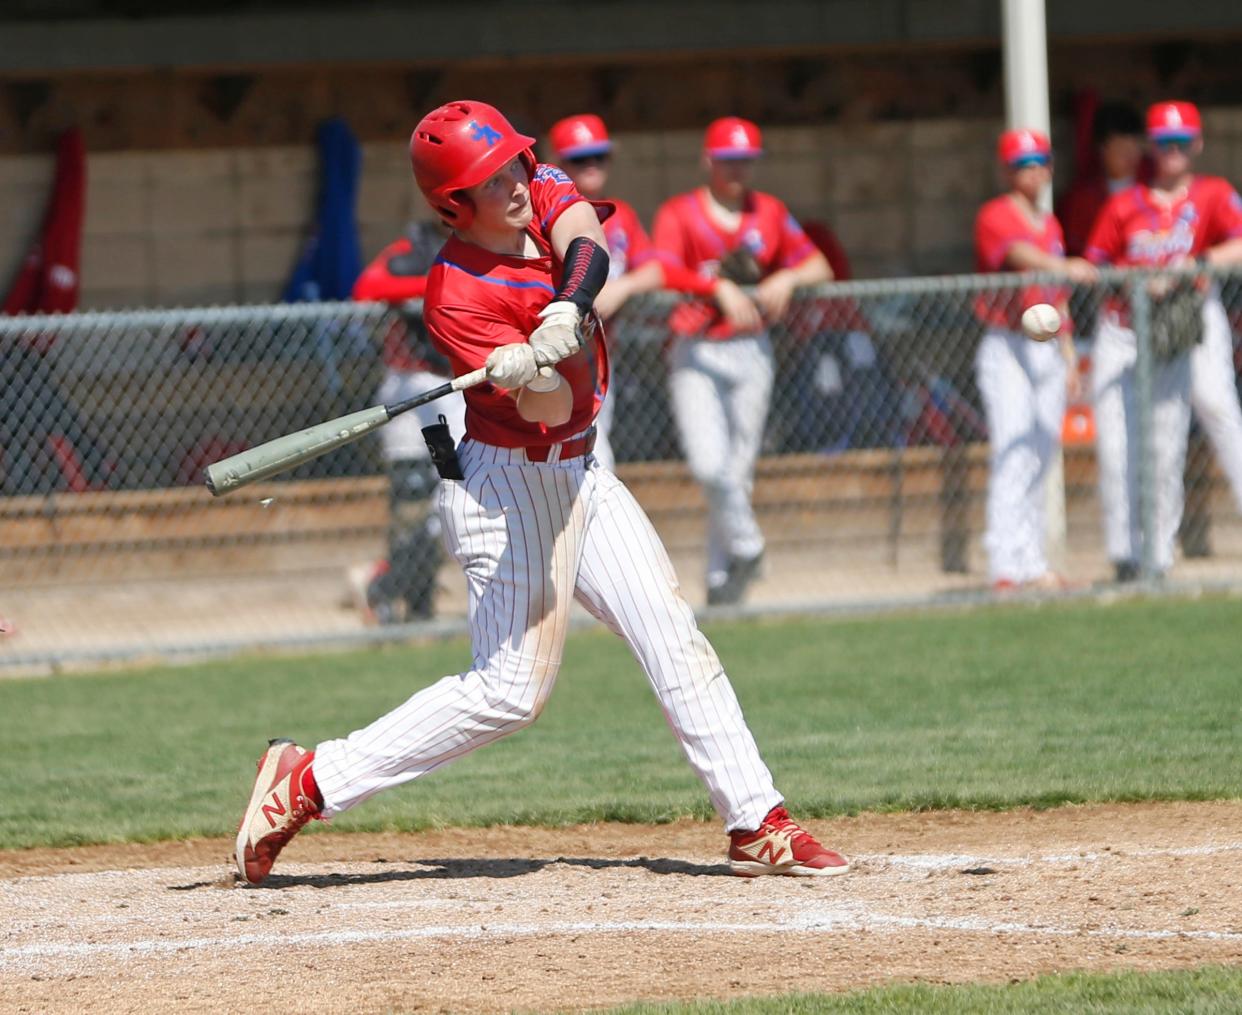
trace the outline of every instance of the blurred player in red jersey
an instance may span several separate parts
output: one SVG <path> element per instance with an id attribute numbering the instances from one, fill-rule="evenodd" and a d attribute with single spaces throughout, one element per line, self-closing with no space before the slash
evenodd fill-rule
<path id="1" fill-rule="evenodd" d="M 1232 334 L 1225 314 L 1217 315 L 1215 307 L 1208 307 L 1203 340 L 1191 350 L 1191 408 L 1208 439 L 1231 487 L 1237 507 L 1242 511 L 1242 407 L 1239 403 Z M 1101 105 L 1094 125 L 1100 174 L 1078 181 L 1062 200 L 1068 217 L 1066 221 L 1067 247 L 1076 253 L 1085 248 L 1089 231 L 1109 197 L 1138 183 L 1150 183 L 1152 164 L 1144 149 L 1144 121 L 1141 113 L 1124 104 Z M 1072 242 L 1080 244 L 1076 251 Z"/>
<path id="2" fill-rule="evenodd" d="M 1078 173 L 1068 189 L 1057 202 L 1056 214 L 1064 229 L 1066 252 L 1072 256 L 1084 255 L 1092 226 L 1109 197 L 1140 182 L 1150 182 L 1151 162 L 1145 158 L 1144 120 L 1141 113 L 1126 103 L 1106 103 L 1096 109 L 1091 126 L 1091 151 L 1079 153 L 1086 164 L 1085 170 Z"/>
<path id="3" fill-rule="evenodd" d="M 436 579 L 443 553 L 438 515 L 429 509 L 438 479 L 420 430 L 444 415 L 453 434 L 464 435 L 465 402 L 459 392 L 398 417 L 380 431 L 381 445 L 391 484 L 389 543 L 387 558 L 351 569 L 351 581 L 362 608 L 381 625 L 432 617 Z M 427 275 L 450 232 L 437 220 L 411 223 L 406 234 L 384 248 L 364 269 L 353 286 L 352 298 L 394 304 L 397 314 L 385 333 L 381 354 L 386 370 L 375 397 L 378 403 L 393 404 L 440 385 L 447 379 L 448 363 L 430 347 L 421 311 L 404 312 L 401 305 L 424 296 Z"/>
<path id="4" fill-rule="evenodd" d="M 603 321 L 609 322 L 631 296 L 660 288 L 664 283 L 664 274 L 658 261 L 654 259 L 650 240 L 635 210 L 623 200 L 608 198 L 616 211 L 602 224 L 609 251 L 609 280 L 595 301 L 595 311 Z M 559 164 L 583 196 L 591 200 L 605 199 L 613 143 L 601 118 L 593 114 L 577 114 L 558 121 L 550 130 L 549 138 Z M 609 437 L 616 402 L 613 396 L 605 399 L 596 423 L 597 429 L 595 456 L 606 468 L 613 468 L 615 461 Z"/>
<path id="5" fill-rule="evenodd" d="M 1088 242 L 1087 257 L 1095 263 L 1121 266 L 1184 267 L 1197 263 L 1224 265 L 1242 263 L 1242 199 L 1225 179 L 1194 174 L 1193 161 L 1203 148 L 1201 121 L 1197 108 L 1188 102 L 1160 102 L 1149 108 L 1146 123 L 1155 163 L 1151 184 L 1139 183 L 1113 196 L 1099 215 Z M 1153 446 L 1150 451 L 1154 475 L 1155 529 L 1151 557 L 1160 574 L 1170 568 L 1183 507 L 1183 474 L 1190 415 L 1192 358 L 1203 356 L 1205 383 L 1218 386 L 1233 379 L 1233 369 L 1216 362 L 1219 348 L 1230 344 L 1228 324 L 1216 286 L 1185 280 L 1154 279 L 1149 287 L 1153 300 Z M 1137 577 L 1143 551 L 1136 458 L 1138 438 L 1134 388 L 1137 348 L 1126 301 L 1115 298 L 1100 315 L 1093 356 L 1099 476 L 1107 550 L 1120 581 Z M 1160 323 L 1189 315 L 1183 326 L 1164 328 Z M 1218 449 L 1229 472 L 1234 456 Z M 1213 401 L 1226 402 L 1223 391 Z"/>
<path id="6" fill-rule="evenodd" d="M 670 199 L 657 211 L 652 240 L 667 269 L 696 272 L 715 298 L 716 305 L 703 300 L 677 307 L 669 320 L 673 339 L 669 355 L 670 395 L 681 442 L 691 471 L 704 490 L 709 504 L 708 533 L 707 597 L 709 604 L 739 603 L 760 565 L 765 543 L 751 505 L 754 470 L 768 413 L 773 377 L 773 360 L 768 328 L 785 316 L 794 288 L 831 280 L 831 268 L 780 200 L 750 187 L 763 148 L 759 128 L 745 119 L 730 116 L 713 122 L 706 130 L 703 158 L 708 185 Z M 755 286 L 753 300 L 740 286 Z"/>
<path id="7" fill-rule="evenodd" d="M 1062 580 L 1049 569 L 1044 546 L 1044 480 L 1059 445 L 1067 395 L 1077 398 L 1079 382 L 1065 288 L 1037 285 L 1018 292 L 990 291 L 979 294 L 975 310 L 985 329 L 975 359 L 977 382 L 987 415 L 990 457 L 985 543 L 993 586 L 998 592 L 1024 587 L 1059 587 Z M 1047 136 L 1034 130 L 1016 129 L 1001 134 L 997 152 L 1008 190 L 982 206 L 975 221 L 976 270 L 983 273 L 1022 271 L 1055 272 L 1077 282 L 1095 281 L 1097 270 L 1084 259 L 1065 256 L 1061 227 L 1055 216 L 1038 209 L 1039 196 L 1051 180 L 1052 149 Z M 1050 302 L 1061 311 L 1063 329 L 1057 341 L 1033 342 L 1021 330 L 1021 316 L 1028 306 Z"/>
<path id="8" fill-rule="evenodd" d="M 601 222 L 612 208 L 584 200 L 561 169 L 535 163 L 532 138 L 519 134 L 497 109 L 476 101 L 449 102 L 423 118 L 410 141 L 413 168 L 423 194 L 453 230 L 428 277 L 425 305 L 428 332 L 457 375 L 484 367 L 489 382 L 466 390 L 466 437 L 457 448 L 437 430 L 428 435 L 442 478 L 439 506 L 448 545 L 467 576 L 473 665 L 463 673 L 445 677 L 365 728 L 307 751 L 286 740 L 273 741 L 263 756 L 235 844 L 239 876 L 251 884 L 264 881 L 283 846 L 313 817 L 330 817 L 534 722 L 557 681 L 574 599 L 623 639 L 643 668 L 680 745 L 726 825 L 731 870 L 740 875 L 842 875 L 850 867 L 790 819 L 758 750 L 718 657 L 699 629 L 654 528 L 625 486 L 591 457 L 594 420 L 608 384 L 607 351 L 591 307 L 607 281 L 607 254 Z"/>

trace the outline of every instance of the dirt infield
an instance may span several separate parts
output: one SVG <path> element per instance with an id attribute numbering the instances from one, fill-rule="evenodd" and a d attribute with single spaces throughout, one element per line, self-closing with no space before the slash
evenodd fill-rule
<path id="1" fill-rule="evenodd" d="M 873 816 L 810 823 L 814 831 L 852 856 L 856 871 L 840 878 L 744 880 L 727 875 L 718 828 L 690 822 L 661 826 L 601 825 L 558 830 L 509 828 L 385 836 L 320 834 L 297 839 L 263 888 L 235 888 L 226 860 L 232 844 L 221 840 L 0 853 L 0 906 L 6 918 L 0 949 L 0 1012 L 114 1012 L 243 1010 L 465 1012 L 577 1010 L 641 999 L 679 999 L 854 988 L 890 980 L 1001 981 L 1066 969 L 1163 968 L 1242 960 L 1242 803 L 1073 807 L 1044 811 Z"/>

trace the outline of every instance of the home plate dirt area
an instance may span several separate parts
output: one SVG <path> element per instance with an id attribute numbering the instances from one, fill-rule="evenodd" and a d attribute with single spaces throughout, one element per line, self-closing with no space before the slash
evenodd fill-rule
<path id="1" fill-rule="evenodd" d="M 740 879 L 727 874 L 720 828 L 702 823 L 448 830 L 416 835 L 306 834 L 289 847 L 268 883 L 259 888 L 237 887 L 227 861 L 232 843 L 221 840 L 0 853 L 0 1012 L 276 1011 L 427 1012 L 566 1011 L 648 1000 L 845 990 L 887 981 L 996 982 L 1070 969 L 1146 969 L 1242 962 L 1242 802 L 1067 807 L 1048 811 L 872 815 L 807 824 L 815 833 L 850 856 L 855 870 L 844 877 Z"/>

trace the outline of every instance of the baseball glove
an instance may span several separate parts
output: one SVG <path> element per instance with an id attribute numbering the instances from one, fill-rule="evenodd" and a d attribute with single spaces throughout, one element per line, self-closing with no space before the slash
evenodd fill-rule
<path id="1" fill-rule="evenodd" d="M 1203 337 L 1203 316 L 1204 296 L 1191 279 L 1178 281 L 1168 294 L 1152 301 L 1151 320 L 1152 350 L 1156 360 L 1169 361 L 1188 351 L 1201 342 Z"/>
<path id="2" fill-rule="evenodd" d="M 719 276 L 740 285 L 756 285 L 762 277 L 762 271 L 753 253 L 745 247 L 740 246 L 728 252 L 719 262 Z"/>

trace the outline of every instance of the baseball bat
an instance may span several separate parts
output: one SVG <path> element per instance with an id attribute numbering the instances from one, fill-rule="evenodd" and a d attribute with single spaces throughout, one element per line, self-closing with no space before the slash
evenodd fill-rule
<path id="1" fill-rule="evenodd" d="M 213 496 L 220 496 L 287 470 L 361 438 L 401 414 L 457 391 L 472 387 L 486 380 L 486 369 L 480 369 L 461 376 L 409 399 L 389 405 L 379 405 L 314 425 L 304 430 L 277 438 L 210 465 L 206 469 L 205 483 Z"/>

